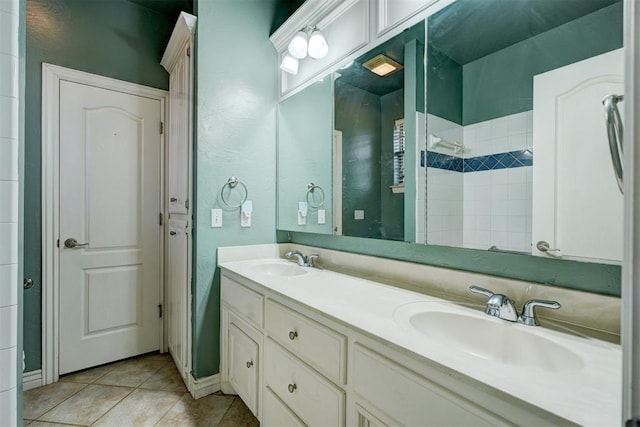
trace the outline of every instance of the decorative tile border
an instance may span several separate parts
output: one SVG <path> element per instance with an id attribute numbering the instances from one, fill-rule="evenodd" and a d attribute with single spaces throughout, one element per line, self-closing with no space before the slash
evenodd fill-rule
<path id="1" fill-rule="evenodd" d="M 531 149 L 522 150 L 468 158 L 462 158 L 455 156 L 429 151 L 426 154 L 426 166 L 434 168 L 448 170 L 458 172 L 472 172 L 529 166 L 533 166 L 533 153 Z"/>

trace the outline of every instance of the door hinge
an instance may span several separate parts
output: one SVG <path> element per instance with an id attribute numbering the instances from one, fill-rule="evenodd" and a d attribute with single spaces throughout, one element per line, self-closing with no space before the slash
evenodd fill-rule
<path id="1" fill-rule="evenodd" d="M 163 224 L 163 215 L 161 212 L 159 215 L 159 225 L 162 226 Z"/>
<path id="2" fill-rule="evenodd" d="M 191 56 L 191 48 L 189 47 L 187 47 L 187 53 L 186 51 L 187 57 L 189 57 Z"/>
<path id="3" fill-rule="evenodd" d="M 162 122 L 160 122 L 160 134 L 164 134 L 164 123 Z"/>
<path id="4" fill-rule="evenodd" d="M 158 305 L 159 313 L 159 317 L 162 318 L 163 316 L 163 308 L 162 304 L 160 304 Z"/>
<path id="5" fill-rule="evenodd" d="M 186 199 L 185 204 L 185 208 L 188 209 L 189 209 L 189 199 Z"/>
<path id="6" fill-rule="evenodd" d="M 60 246 L 60 241 L 61 240 L 57 239 L 56 246 L 58 249 Z"/>

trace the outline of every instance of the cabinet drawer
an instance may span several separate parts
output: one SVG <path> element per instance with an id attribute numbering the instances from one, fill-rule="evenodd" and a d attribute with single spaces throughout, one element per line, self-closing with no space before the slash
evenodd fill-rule
<path id="1" fill-rule="evenodd" d="M 310 426 L 343 426 L 345 422 L 344 410 L 345 400 L 345 393 L 312 369 L 297 359 L 286 350 L 269 338 L 265 343 L 265 355 L 264 380 L 266 385 L 306 424 Z"/>
<path id="2" fill-rule="evenodd" d="M 355 345 L 353 367 L 354 391 L 377 410 L 404 425 L 438 426 L 457 425 L 490 426 L 505 425 L 505 421 L 488 412 L 469 401 L 379 355 L 359 345 Z"/>
<path id="3" fill-rule="evenodd" d="M 232 307 L 236 313 L 242 315 L 248 321 L 259 329 L 263 327 L 263 296 L 247 288 L 229 277 L 223 276 L 221 282 L 221 300 Z"/>
<path id="4" fill-rule="evenodd" d="M 263 405 L 262 426 L 267 427 L 281 427 L 286 426 L 301 427 L 305 427 L 305 425 L 273 392 L 269 387 L 266 387 L 263 396 Z"/>
<path id="5" fill-rule="evenodd" d="M 320 371 L 336 383 L 345 384 L 346 337 L 274 301 L 268 300 L 266 304 L 265 329 L 273 339 L 300 357 L 312 366 Z"/>

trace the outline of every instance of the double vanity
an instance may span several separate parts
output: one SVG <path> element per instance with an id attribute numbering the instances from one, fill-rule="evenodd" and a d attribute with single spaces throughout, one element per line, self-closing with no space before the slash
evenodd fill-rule
<path id="1" fill-rule="evenodd" d="M 222 327 L 221 331 L 222 391 L 239 395 L 264 426 L 299 425 L 321 426 L 470 425 L 615 425 L 619 423 L 621 395 L 621 347 L 605 340 L 615 340 L 619 301 L 615 298 L 386 259 L 290 244 L 277 244 L 218 249 L 218 263 L 221 269 Z M 564 306 L 558 310 L 537 309 L 543 326 L 531 326 L 485 314 L 488 296 L 471 293 L 468 285 L 479 285 L 515 299 L 518 308 L 531 299 L 555 299 Z M 285 253 L 297 250 L 305 254 L 320 253 L 315 267 L 299 266 L 293 259 L 286 260 Z M 376 269 L 386 270 L 386 276 L 376 275 Z"/>

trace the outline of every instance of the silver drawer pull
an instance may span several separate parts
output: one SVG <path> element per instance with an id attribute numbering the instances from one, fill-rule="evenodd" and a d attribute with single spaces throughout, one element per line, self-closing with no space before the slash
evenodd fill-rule
<path id="1" fill-rule="evenodd" d="M 249 368 L 251 368 L 253 365 L 254 364 L 253 361 L 247 361 L 246 363 L 246 367 Z"/>
<path id="2" fill-rule="evenodd" d="M 290 340 L 295 340 L 298 336 L 298 335 L 297 331 L 290 331 L 288 335 Z"/>
<path id="3" fill-rule="evenodd" d="M 294 393 L 297 388 L 297 386 L 294 382 L 294 384 L 289 384 L 288 386 L 288 390 L 290 393 Z"/>

